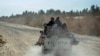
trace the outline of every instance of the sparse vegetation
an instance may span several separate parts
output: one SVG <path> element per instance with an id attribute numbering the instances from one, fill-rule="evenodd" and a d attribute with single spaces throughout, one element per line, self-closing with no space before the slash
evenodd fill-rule
<path id="1" fill-rule="evenodd" d="M 43 23 L 48 21 L 51 17 L 55 17 L 59 16 L 63 22 L 67 23 L 68 27 L 70 30 L 71 31 L 77 33 L 84 34 L 93 35 L 100 36 L 100 7 L 96 5 L 93 5 L 89 8 L 91 9 L 86 8 L 82 9 L 84 10 L 78 11 L 79 10 L 75 11 L 72 10 L 68 12 L 64 11 L 57 10 L 51 9 L 50 9 L 45 12 L 46 11 L 40 10 L 40 11 L 36 13 L 37 12 L 30 12 L 26 11 L 21 14 L 13 15 L 13 14 L 10 16 L 9 17 L 5 16 L 0 17 L 0 20 L 3 21 L 13 23 L 22 24 L 26 25 L 31 26 L 42 28 Z"/>
<path id="2" fill-rule="evenodd" d="M 3 38 L 1 34 L 0 37 L 0 47 L 1 47 L 7 42 L 3 41 L 2 37 Z"/>

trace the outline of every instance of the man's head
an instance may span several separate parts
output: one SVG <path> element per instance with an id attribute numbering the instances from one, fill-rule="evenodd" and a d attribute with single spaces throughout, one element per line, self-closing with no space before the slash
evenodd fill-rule
<path id="1" fill-rule="evenodd" d="M 54 21 L 54 17 L 51 17 L 51 21 Z"/>

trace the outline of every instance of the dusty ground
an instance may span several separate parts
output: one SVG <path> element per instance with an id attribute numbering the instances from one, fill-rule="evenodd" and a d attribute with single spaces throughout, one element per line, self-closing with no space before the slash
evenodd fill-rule
<path id="1" fill-rule="evenodd" d="M 76 39 L 81 42 L 76 46 L 73 47 L 73 51 L 75 55 L 73 56 L 77 55 L 75 56 L 100 56 L 100 38 L 98 37 L 93 36 L 81 35 L 75 34 Z"/>
<path id="2" fill-rule="evenodd" d="M 7 42 L 3 47 L 0 47 L 0 56 L 23 56 L 24 53 L 25 55 L 25 53 L 28 48 L 29 47 L 33 45 L 34 45 L 34 44 L 38 39 L 40 33 L 39 32 L 40 29 L 36 28 L 34 28 L 22 25 L 12 24 L 7 23 L 3 22 L 0 22 L 0 35 L 4 36 L 3 37 L 3 40 Z"/>
<path id="3" fill-rule="evenodd" d="M 39 28 L 35 28 L 22 25 L 13 24 L 2 22 L 0 22 L 0 35 L 4 36 L 3 37 L 3 40 L 7 42 L 6 43 L 3 47 L 0 47 L 0 56 L 23 56 L 28 53 L 26 52 L 31 49 L 30 46 L 31 47 L 33 48 L 32 49 L 35 49 L 34 53 L 36 50 L 38 53 L 38 50 L 33 47 L 32 46 L 35 44 L 38 39 L 40 32 L 39 34 L 40 29 Z M 76 46 L 73 46 L 73 56 L 100 56 L 100 38 L 93 36 L 81 35 L 75 34 L 76 39 L 81 42 Z M 30 56 L 34 56 L 34 55 L 33 51 L 31 51 Z"/>

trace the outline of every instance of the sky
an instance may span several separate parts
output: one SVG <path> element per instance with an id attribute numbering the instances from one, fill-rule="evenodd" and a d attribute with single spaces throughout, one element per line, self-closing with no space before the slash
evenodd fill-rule
<path id="1" fill-rule="evenodd" d="M 76 10 L 82 10 L 84 8 L 90 8 L 90 6 L 94 4 L 95 5 L 96 5 L 100 6 L 100 0 L 0 0 L 0 16 L 10 16 L 12 14 L 16 15 L 17 14 L 22 14 L 22 12 L 27 10 L 28 11 L 33 11 L 37 12 L 42 9 L 43 10 L 45 11 L 49 9 L 53 9 L 57 10 L 58 9 L 62 11 L 65 10 L 65 11 Z"/>

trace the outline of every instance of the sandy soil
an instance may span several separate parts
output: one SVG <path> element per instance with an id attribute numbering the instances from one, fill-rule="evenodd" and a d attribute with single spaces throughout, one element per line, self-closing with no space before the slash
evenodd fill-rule
<path id="1" fill-rule="evenodd" d="M 39 31 L 42 29 L 31 27 L 30 27 L 22 25 L 8 23 L 2 22 L 0 22 L 0 35 L 4 36 L 3 37 L 3 40 L 7 42 L 3 47 L 0 47 L 0 56 L 35 56 L 33 55 L 37 56 L 41 56 L 41 47 L 34 47 L 34 45 L 38 39 L 40 34 Z M 73 56 L 100 56 L 100 39 L 99 37 L 91 36 L 84 35 L 74 34 L 74 35 L 79 42 L 80 40 L 80 43 L 72 48 L 73 52 Z M 29 49 L 29 53 L 28 51 Z M 51 56 L 50 54 L 49 56 Z M 28 55 L 25 55 L 26 54 Z"/>
<path id="2" fill-rule="evenodd" d="M 3 22 L 0 22 L 0 35 L 4 36 L 3 37 L 3 40 L 7 42 L 3 47 L 0 47 L 0 56 L 23 56 L 29 48 L 30 46 L 34 45 L 36 41 L 37 41 L 40 34 L 39 31 L 42 29 L 30 27 L 22 25 L 14 24 L 7 23 Z"/>

